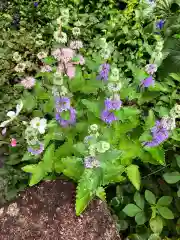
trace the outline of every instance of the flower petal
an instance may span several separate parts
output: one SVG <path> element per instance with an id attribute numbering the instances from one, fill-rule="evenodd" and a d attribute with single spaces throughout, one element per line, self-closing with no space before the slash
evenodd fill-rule
<path id="1" fill-rule="evenodd" d="M 7 114 L 8 117 L 13 118 L 17 115 L 16 114 L 14 111 L 9 111 Z"/>

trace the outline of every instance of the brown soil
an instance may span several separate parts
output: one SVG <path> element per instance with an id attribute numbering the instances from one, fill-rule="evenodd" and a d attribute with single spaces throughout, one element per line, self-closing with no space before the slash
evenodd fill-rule
<path id="1" fill-rule="evenodd" d="M 54 181 L 47 181 L 42 183 L 38 186 L 27 189 L 16 201 L 0 209 L 0 240 L 121 240 L 117 233 L 114 223 L 108 210 L 106 204 L 99 200 L 94 200 L 85 212 L 80 217 L 76 217 L 75 212 L 74 200 L 75 196 L 75 187 L 72 183 L 59 180 Z"/>

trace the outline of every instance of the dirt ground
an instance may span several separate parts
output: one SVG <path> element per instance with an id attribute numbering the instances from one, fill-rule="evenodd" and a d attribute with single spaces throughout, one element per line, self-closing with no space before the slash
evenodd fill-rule
<path id="1" fill-rule="evenodd" d="M 66 181 L 57 180 L 55 181 L 46 181 L 35 187 L 30 188 L 23 192 L 17 200 L 7 205 L 0 209 L 0 240 L 121 240 L 116 230 L 115 225 L 105 203 L 99 200 L 94 200 L 87 209 L 80 217 L 76 217 L 75 212 L 75 185 Z"/>

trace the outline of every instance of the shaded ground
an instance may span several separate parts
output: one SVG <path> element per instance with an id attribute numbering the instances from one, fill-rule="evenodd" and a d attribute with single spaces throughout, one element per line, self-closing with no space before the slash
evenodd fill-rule
<path id="1" fill-rule="evenodd" d="M 27 189 L 16 201 L 0 209 L 0 240 L 75 240 L 120 240 L 110 214 L 105 203 L 98 200 L 93 201 L 81 217 L 76 217 L 74 208 L 75 187 L 72 183 L 59 180 L 54 181 L 47 181 L 35 187 Z"/>

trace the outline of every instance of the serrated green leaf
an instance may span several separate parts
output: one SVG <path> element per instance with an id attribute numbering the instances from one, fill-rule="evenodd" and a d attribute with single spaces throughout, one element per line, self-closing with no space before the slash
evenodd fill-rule
<path id="1" fill-rule="evenodd" d="M 106 201 L 106 193 L 104 188 L 102 187 L 98 187 L 98 189 L 96 191 L 96 196 L 100 198 L 102 201 Z"/>
<path id="2" fill-rule="evenodd" d="M 78 216 L 84 211 L 88 204 L 92 199 L 96 193 L 97 189 L 100 187 L 101 183 L 101 177 L 102 179 L 101 173 L 102 175 L 100 167 L 95 169 L 85 169 L 85 170 L 80 179 L 77 187 L 76 200 L 76 215 Z"/>
<path id="3" fill-rule="evenodd" d="M 54 144 L 51 144 L 46 150 L 45 152 L 42 160 L 44 163 L 43 165 L 45 170 L 48 172 L 50 172 L 54 169 L 51 168 L 53 168 L 54 156 L 55 152 L 55 148 Z"/>
<path id="4" fill-rule="evenodd" d="M 163 175 L 164 180 L 168 183 L 171 184 L 172 184 L 176 183 L 180 181 L 180 173 L 176 171 L 177 172 L 169 172 L 168 174 L 168 172 L 164 174 Z"/>
<path id="5" fill-rule="evenodd" d="M 134 204 L 130 204 L 126 205 L 124 209 L 122 211 L 127 215 L 130 217 L 132 217 L 136 216 L 136 214 L 140 213 L 142 210 Z"/>
<path id="6" fill-rule="evenodd" d="M 136 220 L 137 225 L 143 225 L 146 221 L 146 217 L 144 212 L 142 211 L 138 213 L 137 213 L 135 217 L 135 222 Z"/>
<path id="7" fill-rule="evenodd" d="M 169 208 L 160 206 L 157 206 L 157 208 L 161 216 L 166 219 L 174 219 L 174 217 L 173 213 Z"/>
<path id="8" fill-rule="evenodd" d="M 164 196 L 162 197 L 158 200 L 157 205 L 166 206 L 170 205 L 173 199 L 171 196 Z"/>
<path id="9" fill-rule="evenodd" d="M 127 175 L 132 184 L 133 184 L 138 191 L 140 188 L 141 179 L 139 169 L 140 168 L 136 165 L 131 164 L 131 165 L 127 167 L 126 172 L 127 170 Z"/>
<path id="10" fill-rule="evenodd" d="M 151 191 L 147 190 L 145 192 L 145 198 L 147 202 L 151 205 L 154 205 L 156 202 L 156 197 L 155 196 Z"/>
<path id="11" fill-rule="evenodd" d="M 144 205 L 145 203 L 144 198 L 139 194 L 141 193 L 137 192 L 134 194 L 134 200 L 137 206 L 141 208 L 143 210 L 144 209 Z"/>
<path id="12" fill-rule="evenodd" d="M 64 174 L 66 176 L 76 181 L 80 179 L 81 175 L 83 174 L 84 168 L 83 162 L 81 158 L 74 157 L 73 156 L 71 157 L 62 158 L 61 160 L 62 164 L 62 171 Z M 57 168 L 57 165 L 56 166 Z"/>
<path id="13" fill-rule="evenodd" d="M 153 158 L 154 159 L 159 163 L 163 165 L 165 165 L 165 154 L 163 149 L 159 147 L 152 147 L 154 148 L 150 147 L 145 147 L 145 150 L 149 152 Z"/>

